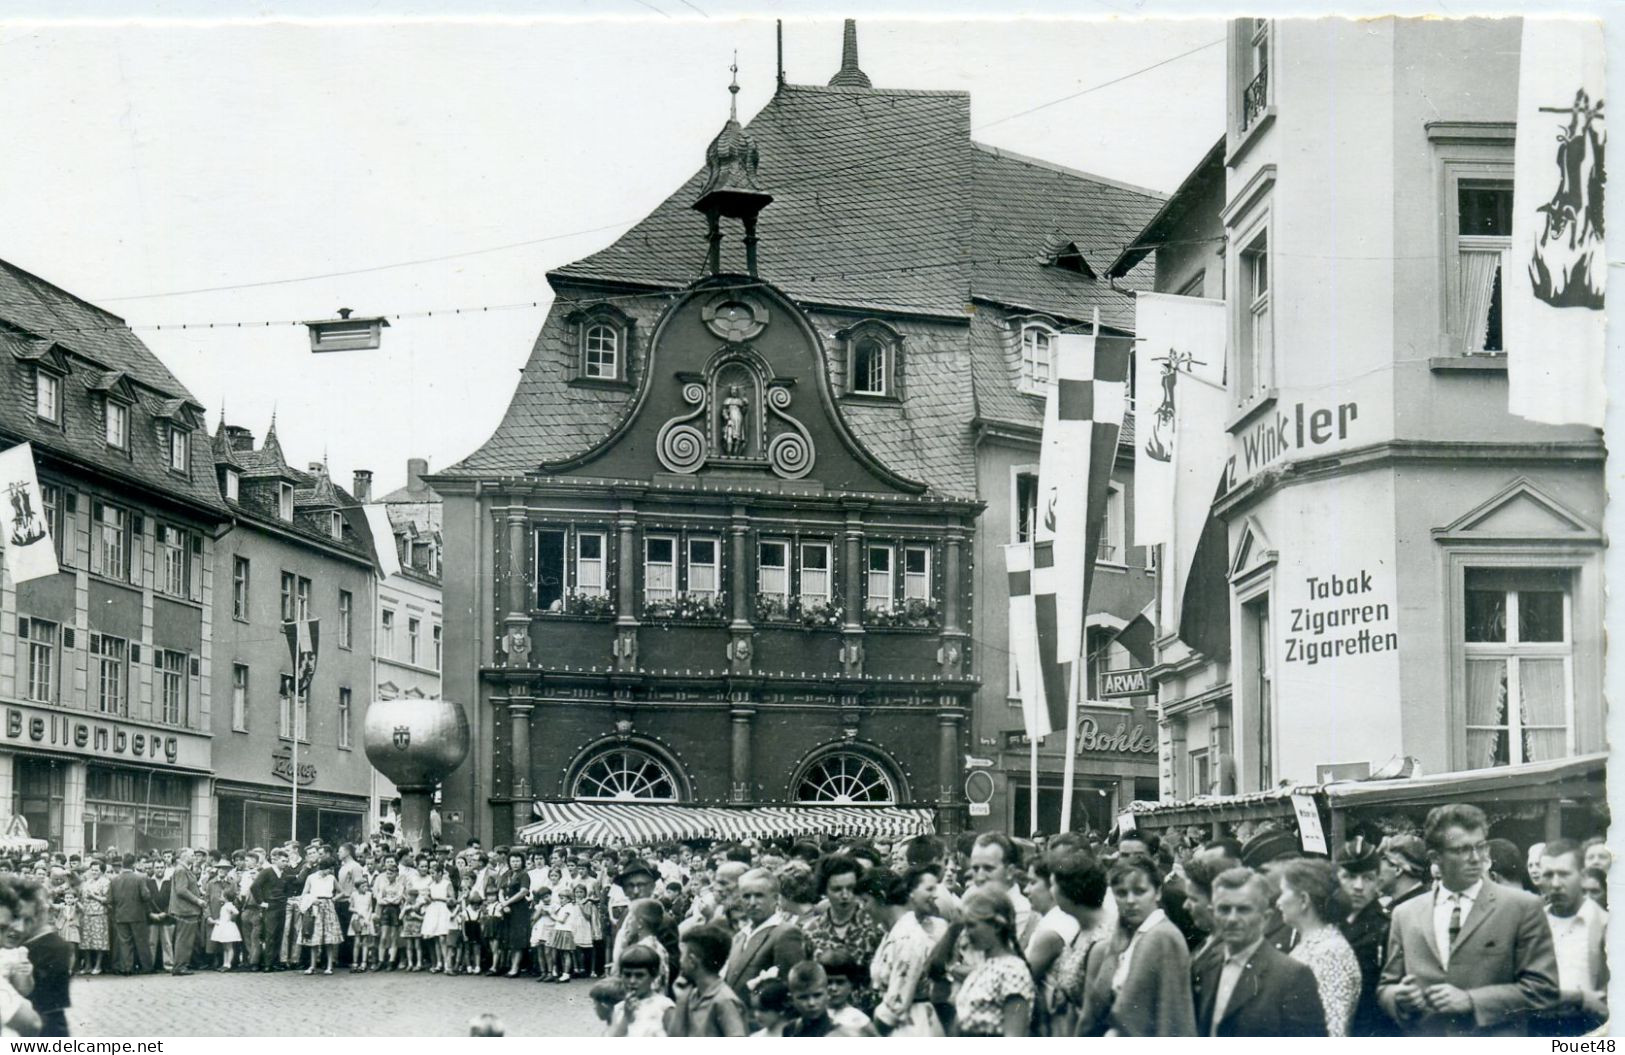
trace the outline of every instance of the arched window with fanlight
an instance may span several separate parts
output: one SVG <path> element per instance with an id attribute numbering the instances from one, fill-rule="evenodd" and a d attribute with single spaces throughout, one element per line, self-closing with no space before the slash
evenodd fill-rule
<path id="1" fill-rule="evenodd" d="M 867 320 L 837 334 L 845 346 L 847 376 L 845 395 L 890 401 L 901 400 L 900 379 L 902 336 L 889 326 L 877 320 Z"/>
<path id="2" fill-rule="evenodd" d="M 1052 346 L 1056 332 L 1052 327 L 1040 322 L 1028 322 L 1021 328 L 1021 365 L 1020 386 L 1023 392 L 1044 395 L 1052 375 Z"/>
<path id="3" fill-rule="evenodd" d="M 571 797 L 583 801 L 618 802 L 677 802 L 681 797 L 680 786 L 676 775 L 664 761 L 647 751 L 634 747 L 617 747 L 598 754 L 579 770 L 571 789 Z"/>
<path id="4" fill-rule="evenodd" d="M 606 323 L 596 323 L 587 328 L 584 337 L 583 362 L 583 376 L 590 378 L 610 380 L 619 378 L 619 333 Z"/>
<path id="5" fill-rule="evenodd" d="M 794 800 L 801 804 L 836 805 L 893 805 L 899 798 L 896 783 L 890 774 L 877 762 L 857 752 L 836 752 L 819 757 L 801 773 L 794 789 Z"/>
<path id="6" fill-rule="evenodd" d="M 630 360 L 634 349 L 634 320 L 612 304 L 599 303 L 565 315 L 565 321 L 572 331 L 573 359 L 569 372 L 571 383 L 593 387 L 629 385 L 633 365 Z"/>

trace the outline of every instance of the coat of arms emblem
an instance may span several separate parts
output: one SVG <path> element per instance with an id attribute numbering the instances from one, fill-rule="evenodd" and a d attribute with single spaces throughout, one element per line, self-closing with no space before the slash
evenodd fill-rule
<path id="1" fill-rule="evenodd" d="M 393 744 L 399 750 L 403 750 L 407 749 L 411 741 L 411 731 L 409 726 L 405 725 L 396 725 L 393 731 Z"/>

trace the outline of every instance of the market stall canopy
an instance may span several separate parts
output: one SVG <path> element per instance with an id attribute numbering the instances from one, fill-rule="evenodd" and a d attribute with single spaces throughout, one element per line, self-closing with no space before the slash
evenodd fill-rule
<path id="1" fill-rule="evenodd" d="M 736 840 L 751 838 L 791 838 L 815 834 L 859 836 L 892 841 L 934 832 L 933 811 L 927 808 L 812 806 L 733 808 L 694 806 L 674 803 L 537 802 L 534 808 L 538 821 L 518 831 L 518 841 L 529 844 L 573 843 L 602 846 L 651 844 L 697 838 Z"/>
<path id="2" fill-rule="evenodd" d="M 1156 828 L 1224 821 L 1258 820 L 1293 817 L 1292 796 L 1310 796 L 1336 812 L 1387 806 L 1429 807 L 1455 801 L 1471 802 L 1488 798 L 1504 801 L 1534 801 L 1564 798 L 1601 798 L 1608 755 L 1604 752 L 1546 761 L 1399 779 L 1338 781 L 1329 783 L 1292 785 L 1228 796 L 1199 796 L 1187 801 L 1137 802 L 1130 807 L 1138 826 Z"/>

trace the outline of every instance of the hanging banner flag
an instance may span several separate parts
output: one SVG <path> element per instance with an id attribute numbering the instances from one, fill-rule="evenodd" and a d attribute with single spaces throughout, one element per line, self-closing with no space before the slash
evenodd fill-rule
<path id="1" fill-rule="evenodd" d="M 1030 739 L 1039 740 L 1054 731 L 1045 696 L 1045 684 L 1039 648 L 1036 609 L 1032 589 L 1033 573 L 1033 548 L 1031 543 L 1018 543 L 1004 546 L 1009 588 L 1009 639 L 1023 712 L 1024 730 Z"/>
<path id="2" fill-rule="evenodd" d="M 304 619 L 282 624 L 288 641 L 298 692 L 302 694 L 308 693 L 315 674 L 319 644 L 319 619 Z"/>
<path id="3" fill-rule="evenodd" d="M 1603 426 L 1605 409 L 1603 304 L 1607 275 L 1604 240 L 1605 124 L 1604 38 L 1600 21 L 1524 18 L 1522 31 L 1511 247 L 1501 269 L 1511 413 L 1543 423 Z"/>
<path id="4" fill-rule="evenodd" d="M 1055 637 L 1043 659 L 1048 663 L 1070 664 L 1081 652 L 1083 623 L 1083 581 L 1089 493 L 1087 482 L 1092 423 L 1095 417 L 1093 379 L 1096 340 L 1094 334 L 1059 334 L 1051 342 L 1053 378 L 1048 388 L 1040 454 L 1039 485 L 1040 510 L 1034 536 L 1037 543 L 1052 543 L 1055 590 Z"/>
<path id="5" fill-rule="evenodd" d="M 1134 534 L 1136 545 L 1168 544 L 1174 540 L 1175 454 L 1177 448 L 1178 402 L 1202 381 L 1212 388 L 1223 389 L 1226 340 L 1225 304 L 1222 300 L 1143 292 L 1136 297 L 1136 361 Z M 1204 436 L 1198 442 L 1225 446 L 1224 436 Z"/>
<path id="6" fill-rule="evenodd" d="M 401 567 L 392 525 L 388 517 L 387 506 L 381 503 L 373 503 L 362 506 L 368 527 L 373 539 L 373 546 L 384 579 L 400 573 Z"/>
<path id="7" fill-rule="evenodd" d="M 1182 610 L 1190 594 L 1199 544 L 1206 533 L 1211 544 L 1217 529 L 1218 549 L 1212 558 L 1226 567 L 1228 550 L 1222 524 L 1209 524 L 1216 494 L 1223 490 L 1228 447 L 1225 423 L 1230 404 L 1222 383 L 1214 383 L 1205 375 L 1193 372 L 1180 376 L 1175 411 L 1177 435 L 1185 438 L 1174 451 L 1173 537 L 1166 551 L 1169 566 L 1163 572 L 1172 585 L 1172 605 L 1167 612 L 1169 626 L 1180 626 Z M 1222 331 L 1217 356 L 1222 363 L 1224 318 L 1222 304 L 1204 323 Z"/>
<path id="8" fill-rule="evenodd" d="M 42 494 L 37 478 L 31 444 L 25 443 L 0 452 L 0 491 L 4 491 L 3 530 L 0 534 L 0 548 L 3 548 L 6 568 L 13 583 L 19 583 L 56 574 L 59 570 Z"/>

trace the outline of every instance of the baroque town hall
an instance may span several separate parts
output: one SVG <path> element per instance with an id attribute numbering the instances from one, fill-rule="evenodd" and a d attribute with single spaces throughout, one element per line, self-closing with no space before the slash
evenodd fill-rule
<path id="1" fill-rule="evenodd" d="M 857 64 L 855 31 L 849 22 L 844 65 L 827 87 L 784 84 L 746 128 L 732 116 L 706 152 L 706 167 L 609 248 L 548 275 L 556 297 L 501 426 L 479 450 L 429 480 L 445 502 L 446 696 L 467 704 L 475 748 L 442 785 L 445 838 L 506 841 L 547 803 L 891 807 L 953 832 L 964 826 L 964 755 L 1021 722 L 1008 702 L 1003 545 L 1030 523 L 1032 494 L 1012 469 L 1035 464 L 1051 338 L 1099 313 L 1107 332 L 1126 332 L 1133 302 L 1095 276 L 1079 244 L 1126 242 L 1160 205 L 1158 196 L 972 143 L 966 93 L 875 89 Z M 1096 602 L 1129 620 L 1151 598 L 1144 560 L 1118 531 L 1120 577 L 1096 589 Z M 1155 754 L 1129 760 L 1155 779 Z"/>

